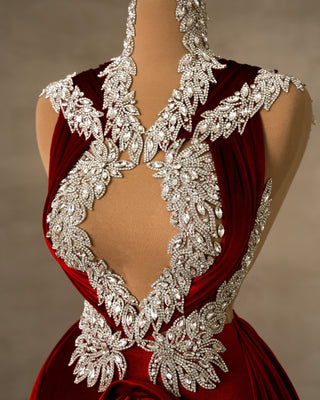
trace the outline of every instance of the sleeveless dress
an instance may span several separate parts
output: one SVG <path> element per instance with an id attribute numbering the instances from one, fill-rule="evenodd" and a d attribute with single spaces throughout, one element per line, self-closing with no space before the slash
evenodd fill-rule
<path id="1" fill-rule="evenodd" d="M 109 182 L 121 177 L 121 170 L 130 170 L 139 164 L 136 154 L 143 151 L 138 137 L 125 136 L 128 125 L 121 125 L 111 105 L 105 105 L 102 88 L 107 86 L 108 74 L 112 74 L 112 61 L 48 85 L 44 92 L 59 115 L 51 144 L 48 193 L 43 212 L 43 230 L 48 248 L 84 299 L 84 309 L 80 319 L 74 323 L 57 344 L 45 362 L 34 385 L 30 400 L 73 399 L 81 400 L 124 399 L 242 399 L 299 399 L 285 372 L 269 348 L 250 325 L 235 313 L 231 323 L 225 324 L 227 308 L 235 297 L 247 273 L 269 214 L 272 189 L 271 177 L 265 177 L 264 140 L 259 109 L 269 110 L 281 91 L 288 92 L 290 83 L 303 91 L 303 85 L 297 79 L 230 60 L 219 59 L 219 63 L 225 67 L 214 70 L 215 82 L 209 84 L 206 98 L 183 108 L 190 96 L 174 90 L 165 114 L 161 114 L 158 123 L 166 121 L 168 127 L 160 144 L 166 153 L 164 162 L 151 161 L 156 151 L 145 141 L 145 155 L 149 156 L 148 166 L 153 170 L 162 187 L 162 198 L 166 200 L 171 216 L 170 222 L 181 231 L 169 242 L 168 251 L 172 256 L 171 268 L 165 268 L 148 297 L 137 307 L 137 301 L 126 288 L 122 278 L 109 269 L 106 261 L 95 259 L 90 251 L 90 237 L 77 225 L 86 218 L 86 211 L 104 196 Z M 131 160 L 119 160 L 119 149 L 131 150 Z M 179 123 L 173 119 L 176 108 L 184 117 Z M 134 125 L 134 108 L 126 105 Z M 181 144 L 188 139 L 188 147 L 181 151 Z M 148 141 L 156 138 L 150 130 Z"/>

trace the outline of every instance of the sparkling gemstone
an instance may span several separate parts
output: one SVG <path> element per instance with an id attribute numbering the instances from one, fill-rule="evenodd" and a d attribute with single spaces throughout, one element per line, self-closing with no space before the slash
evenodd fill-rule
<path id="1" fill-rule="evenodd" d="M 126 142 L 130 139 L 131 135 L 131 134 L 128 130 L 123 136 L 124 141 L 126 141 Z"/>
<path id="2" fill-rule="evenodd" d="M 247 85 L 244 85 L 242 89 L 241 90 L 241 94 L 245 97 L 247 97 L 249 93 L 249 89 Z"/>
<path id="3" fill-rule="evenodd" d="M 221 251 L 221 246 L 219 242 L 215 241 L 214 242 L 214 247 L 215 251 L 219 254 Z"/>
<path id="4" fill-rule="evenodd" d="M 95 189 L 96 193 L 98 193 L 99 194 L 103 191 L 104 187 L 102 184 L 98 184 Z"/>
<path id="5" fill-rule="evenodd" d="M 202 204 L 198 203 L 197 204 L 197 208 L 200 214 L 205 215 L 205 208 Z"/>
<path id="6" fill-rule="evenodd" d="M 229 113 L 229 118 L 230 120 L 234 120 L 237 116 L 237 115 L 236 111 L 233 111 Z"/>
<path id="7" fill-rule="evenodd" d="M 112 119 L 116 117 L 117 114 L 116 109 L 112 108 L 109 108 L 108 113 L 107 115 Z"/>
<path id="8" fill-rule="evenodd" d="M 181 100 L 182 98 L 181 92 L 175 89 L 174 88 L 173 95 L 177 100 Z"/>
<path id="9" fill-rule="evenodd" d="M 175 125 L 177 121 L 177 119 L 175 115 L 173 115 L 170 119 L 170 123 L 173 125 Z"/>
<path id="10" fill-rule="evenodd" d="M 186 107 L 185 106 L 181 106 L 180 109 L 181 114 L 185 116 L 189 115 L 188 114 L 188 111 Z"/>
<path id="11" fill-rule="evenodd" d="M 184 222 L 185 222 L 187 225 L 190 220 L 190 216 L 188 212 L 186 212 L 183 217 Z"/>
<path id="12" fill-rule="evenodd" d="M 171 304 L 171 297 L 168 295 L 170 294 L 166 294 L 164 297 L 164 301 L 166 306 L 169 307 Z"/>
<path id="13" fill-rule="evenodd" d="M 88 189 L 83 189 L 82 192 L 82 197 L 86 199 L 89 197 L 89 193 Z"/>
<path id="14" fill-rule="evenodd" d="M 62 227 L 61 224 L 59 224 L 55 226 L 54 230 L 58 233 L 60 233 L 62 231 Z"/>
<path id="15" fill-rule="evenodd" d="M 208 124 L 207 123 L 203 121 L 204 122 L 201 122 L 199 126 L 199 130 L 201 133 L 205 133 L 206 132 L 208 128 Z"/>
<path id="16" fill-rule="evenodd" d="M 190 182 L 190 177 L 188 173 L 186 172 L 185 172 L 181 174 L 181 181 L 186 184 Z"/>
<path id="17" fill-rule="evenodd" d="M 223 225 L 221 223 L 218 227 L 218 229 L 217 229 L 219 237 L 222 238 L 224 236 L 225 230 Z"/>
<path id="18" fill-rule="evenodd" d="M 192 97 L 194 93 L 194 91 L 192 87 L 191 86 L 187 87 L 186 91 L 188 96 L 188 97 Z"/>
<path id="19" fill-rule="evenodd" d="M 215 210 L 215 214 L 218 219 L 222 219 L 223 214 L 222 209 L 221 207 L 217 206 L 216 206 Z"/>
<path id="20" fill-rule="evenodd" d="M 162 192 L 162 196 L 165 197 L 168 195 L 169 191 L 169 186 L 167 185 L 166 184 L 163 188 Z"/>
<path id="21" fill-rule="evenodd" d="M 193 169 L 190 173 L 192 180 L 194 180 L 198 179 L 198 173 L 194 170 Z"/>
<path id="22" fill-rule="evenodd" d="M 132 314 L 128 314 L 126 319 L 127 325 L 131 325 L 133 321 L 133 317 Z"/>
<path id="23" fill-rule="evenodd" d="M 138 142 L 136 141 L 134 141 L 131 146 L 131 150 L 133 151 L 134 154 L 137 150 L 138 148 Z"/>
<path id="24" fill-rule="evenodd" d="M 150 153 L 153 149 L 154 147 L 154 144 L 152 140 L 150 139 L 149 138 L 147 145 L 147 149 Z"/>
<path id="25" fill-rule="evenodd" d="M 158 316 L 156 310 L 153 308 L 151 308 L 151 316 L 153 320 L 156 320 Z"/>
<path id="26" fill-rule="evenodd" d="M 170 153 L 167 153 L 166 158 L 166 160 L 168 163 L 172 163 L 174 158 L 174 156 L 172 152 L 168 152 Z"/>

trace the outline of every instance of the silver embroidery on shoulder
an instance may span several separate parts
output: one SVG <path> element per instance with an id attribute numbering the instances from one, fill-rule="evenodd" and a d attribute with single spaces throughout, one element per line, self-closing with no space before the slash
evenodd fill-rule
<path id="1" fill-rule="evenodd" d="M 77 132 L 79 136 L 84 135 L 85 139 L 87 139 L 92 136 L 97 139 L 103 139 L 103 130 L 100 118 L 105 114 L 97 110 L 93 106 L 93 102 L 85 96 L 78 86 L 74 86 L 72 78 L 76 73 L 72 74 L 67 76 L 66 78 L 50 84 L 40 94 L 41 97 L 44 93 L 46 98 L 49 98 L 54 109 L 58 114 L 61 109 L 72 133 Z"/>
<path id="2" fill-rule="evenodd" d="M 221 380 L 216 372 L 216 366 L 226 373 L 228 369 L 220 354 L 226 350 L 222 343 L 214 337 L 222 331 L 225 325 L 227 308 L 238 294 L 241 284 L 248 272 L 262 233 L 270 213 L 272 179 L 269 177 L 263 191 L 253 227 L 248 243 L 247 249 L 243 257 L 239 268 L 229 280 L 223 282 L 217 291 L 216 300 L 205 304 L 199 311 L 195 310 L 188 317 L 182 316 L 176 319 L 169 330 L 163 334 L 155 331 L 153 335 L 154 340 L 144 340 L 137 341 L 137 345 L 146 351 L 153 353 L 148 368 L 151 382 L 156 384 L 159 374 L 165 387 L 177 396 L 181 396 L 180 385 L 186 390 L 196 392 L 198 385 L 207 389 L 214 389 Z M 88 379 L 88 385 L 93 386 L 101 375 L 99 391 L 104 391 L 114 377 L 114 364 L 118 367 L 119 380 L 124 377 L 126 366 L 121 350 L 127 349 L 134 344 L 133 340 L 121 338 L 121 332 L 112 333 L 111 329 L 103 317 L 85 300 L 85 306 L 80 321 L 81 335 L 77 338 L 75 351 L 72 355 L 69 365 L 79 358 L 74 373 L 76 377 L 75 383 Z"/>
<path id="3" fill-rule="evenodd" d="M 279 96 L 281 91 L 288 92 L 290 81 L 300 90 L 304 91 L 304 86 L 301 81 L 295 78 L 280 74 L 273 71 L 269 71 L 264 69 L 260 69 L 254 81 L 250 86 L 246 82 L 242 87 L 240 91 L 222 101 L 216 109 L 206 111 L 201 115 L 203 119 L 196 127 L 196 133 L 200 136 L 205 135 L 206 138 L 209 134 L 212 142 L 221 136 L 228 138 L 236 129 L 241 134 L 244 132 L 247 122 L 262 108 L 269 111 L 272 105 Z"/>
<path id="4" fill-rule="evenodd" d="M 60 108 L 62 103 L 66 101 L 70 97 L 70 93 L 73 89 L 73 82 L 72 78 L 76 75 L 76 72 L 68 75 L 65 78 L 55 82 L 53 82 L 46 86 L 42 91 L 39 96 L 45 95 L 45 97 L 50 99 L 53 109 L 58 113 L 60 112 Z"/>

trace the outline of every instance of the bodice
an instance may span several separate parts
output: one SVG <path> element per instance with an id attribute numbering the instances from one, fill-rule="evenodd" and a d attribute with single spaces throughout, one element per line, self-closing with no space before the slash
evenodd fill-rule
<path id="1" fill-rule="evenodd" d="M 43 214 L 43 230 L 48 248 L 84 299 L 84 309 L 79 322 L 79 333 L 68 365 L 74 365 L 75 383 L 86 382 L 89 388 L 98 384 L 98 391 L 104 391 L 115 381 L 125 379 L 128 369 L 137 367 L 126 365 L 132 354 L 143 360 L 144 375 L 154 384 L 159 383 L 175 396 L 199 390 L 215 389 L 229 370 L 223 354 L 228 351 L 223 342 L 228 307 L 232 304 L 249 269 L 269 214 L 272 179 L 265 176 L 264 138 L 259 109 L 269 110 L 282 91 L 288 92 L 290 83 L 303 91 L 303 86 L 299 80 L 278 73 L 216 57 L 208 45 L 205 2 L 201 0 L 177 0 L 176 15 L 187 53 L 180 60 L 177 72 L 181 74 L 180 86 L 175 89 L 153 125 L 147 130 L 141 125 L 134 92 L 129 90 L 138 68 L 131 56 L 134 48 L 136 0 L 130 0 L 124 47 L 121 55 L 100 66 L 49 84 L 43 92 L 59 115 L 51 142 L 48 191 Z M 112 197 L 112 184 L 125 189 L 112 204 L 118 214 L 125 199 L 134 196 L 142 203 L 144 192 L 139 197 L 138 186 L 126 186 L 129 179 L 143 165 L 159 185 L 159 191 L 166 213 L 165 230 L 172 233 L 165 250 L 170 257 L 152 284 L 149 293 L 140 301 L 125 283 L 124 276 L 114 263 L 111 269 L 104 248 L 111 244 L 112 231 L 97 210 L 99 202 Z M 94 254 L 92 238 L 86 224 L 88 213 L 95 214 L 104 238 L 99 250 L 103 257 Z M 130 226 L 124 226 L 123 240 L 118 230 L 117 242 L 125 243 L 125 235 L 133 237 Z M 124 225 L 129 216 L 122 215 L 117 221 Z M 144 241 L 144 234 L 139 230 L 139 242 Z M 154 239 L 150 245 L 157 252 Z M 160 227 L 155 224 L 154 237 Z M 149 193 L 151 187 L 145 187 L 145 193 Z M 157 158 L 161 150 L 163 158 Z"/>
<path id="2" fill-rule="evenodd" d="M 141 136 L 147 133 L 131 127 L 137 122 L 134 118 L 135 109 L 125 104 L 120 111 L 110 104 L 104 109 L 101 88 L 108 88 L 108 73 L 114 66 L 108 63 L 95 69 L 72 75 L 47 87 L 44 92 L 59 115 L 52 142 L 49 179 L 49 189 L 44 211 L 44 230 L 48 247 L 85 299 L 85 306 L 80 322 L 81 333 L 69 364 L 77 361 L 75 372 L 77 383 L 87 378 L 88 386 L 100 381 L 99 390 L 104 390 L 116 376 L 123 379 L 126 371 L 125 350 L 137 346 L 152 354 L 148 372 L 152 382 L 156 382 L 160 373 L 165 386 L 176 395 L 180 394 L 179 385 L 193 392 L 198 385 L 213 389 L 219 381 L 216 368 L 227 374 L 228 369 L 221 354 L 227 349 L 214 337 L 224 329 L 227 308 L 234 299 L 248 270 L 269 212 L 271 181 L 264 176 L 264 144 L 261 122 L 258 112 L 261 107 L 269 109 L 281 91 L 288 91 L 290 81 L 302 90 L 302 84 L 295 79 L 273 72 L 225 60 L 218 60 L 222 68 L 217 68 L 204 97 L 196 102 L 197 107 L 189 100 L 193 98 L 180 89 L 174 91 L 166 109 L 160 113 L 160 118 L 150 130 L 143 145 Z M 107 260 L 97 259 L 91 250 L 91 241 L 87 232 L 79 227 L 98 200 L 107 195 L 109 183 L 138 166 L 141 153 L 156 179 L 161 179 L 161 198 L 166 201 L 171 223 L 178 231 L 169 242 L 170 266 L 164 266 L 163 272 L 153 284 L 149 295 L 139 303 L 137 299 L 125 286 L 124 279 L 109 268 Z M 163 161 L 153 161 L 159 147 L 166 153 Z M 128 148 L 130 158 L 120 160 L 120 155 Z M 122 122 L 117 119 L 120 113 Z"/>

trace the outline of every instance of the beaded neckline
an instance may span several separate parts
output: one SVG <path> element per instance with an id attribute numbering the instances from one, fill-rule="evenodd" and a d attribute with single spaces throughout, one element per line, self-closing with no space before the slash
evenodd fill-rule
<path id="1" fill-rule="evenodd" d="M 179 89 L 174 89 L 167 105 L 159 112 L 159 117 L 150 128 L 146 130 L 137 117 L 140 113 L 135 103 L 135 93 L 130 90 L 132 78 L 137 72 L 136 64 L 131 56 L 134 49 L 134 43 L 137 0 L 131 0 L 129 5 L 126 34 L 122 54 L 118 57 L 112 59 L 112 63 L 99 73 L 99 77 L 106 77 L 102 87 L 104 92 L 103 109 L 107 110 L 105 130 L 105 137 L 111 130 L 111 135 L 114 142 L 119 144 L 120 153 L 128 149 L 130 160 L 138 165 L 144 146 L 144 161 L 148 162 L 154 157 L 159 148 L 166 152 L 170 142 L 175 141 L 181 128 L 189 132 L 192 132 L 192 118 L 198 107 L 199 103 L 204 104 L 208 97 L 210 84 L 215 84 L 216 80 L 213 75 L 213 70 L 225 68 L 217 59 L 209 47 L 207 36 L 207 16 L 205 3 L 201 0 L 177 0 L 176 18 L 180 23 L 180 31 L 184 33 L 183 44 L 188 52 L 181 59 L 178 66 L 178 73 L 182 73 Z M 145 144 L 143 145 L 142 135 L 146 136 Z"/>

